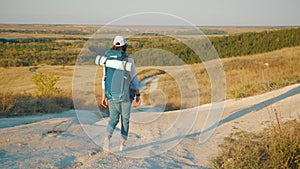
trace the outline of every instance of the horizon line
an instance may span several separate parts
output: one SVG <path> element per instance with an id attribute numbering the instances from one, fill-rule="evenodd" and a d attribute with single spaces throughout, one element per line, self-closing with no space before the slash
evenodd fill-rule
<path id="1" fill-rule="evenodd" d="M 235 24 L 237 25 L 231 24 L 225 25 L 219 24 L 221 25 L 160 25 L 156 24 L 152 25 L 151 24 L 139 25 L 128 24 L 128 25 L 123 24 L 119 25 L 115 25 L 97 24 L 88 24 L 70 23 L 0 23 L 0 25 L 45 25 L 64 26 L 131 26 L 136 27 L 140 26 L 159 27 L 190 27 L 194 26 L 199 27 L 249 27 L 247 28 L 252 27 L 300 27 L 300 25 L 289 25 L 285 24 L 271 25 L 243 25 Z"/>

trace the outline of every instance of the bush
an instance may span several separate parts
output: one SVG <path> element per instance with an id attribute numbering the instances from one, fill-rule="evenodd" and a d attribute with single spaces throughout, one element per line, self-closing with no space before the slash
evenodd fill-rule
<path id="1" fill-rule="evenodd" d="M 60 112 L 74 108 L 73 103 L 71 97 L 66 94 L 60 94 L 59 96 L 47 97 L 37 97 L 33 95 L 29 94 L 13 94 L 13 92 L 8 92 L 6 93 L 0 93 L 0 117 L 22 116 L 40 114 L 56 113 Z"/>
<path id="2" fill-rule="evenodd" d="M 53 74 L 50 74 L 42 73 L 40 74 L 34 74 L 34 76 L 32 78 L 33 83 L 35 84 L 38 90 L 36 94 L 37 94 L 37 96 L 47 97 L 52 96 L 59 94 L 61 90 L 55 86 L 60 79 L 60 77 Z"/>
<path id="3" fill-rule="evenodd" d="M 54 86 L 58 82 L 60 78 L 52 74 L 47 74 L 43 73 L 41 74 L 35 74 L 32 78 L 32 80 L 37 87 L 37 91 L 36 94 L 25 93 L 23 94 L 15 94 L 11 91 L 6 92 L 4 93 L 0 93 L 0 117 L 21 116 L 39 114 L 56 113 L 60 112 L 74 108 L 71 93 L 62 92 L 62 90 Z"/>
<path id="4" fill-rule="evenodd" d="M 235 134 L 225 139 L 225 143 L 221 147 L 221 154 L 211 161 L 213 168 L 225 168 L 223 169 L 232 168 L 267 168 L 265 169 L 274 168 L 287 168 L 298 169 L 300 166 L 300 123 L 295 121 L 289 121 L 283 124 L 280 121 L 276 112 L 275 112 L 277 119 L 277 124 L 272 124 L 272 127 L 261 132 L 257 133 L 250 133 L 242 132 Z"/>

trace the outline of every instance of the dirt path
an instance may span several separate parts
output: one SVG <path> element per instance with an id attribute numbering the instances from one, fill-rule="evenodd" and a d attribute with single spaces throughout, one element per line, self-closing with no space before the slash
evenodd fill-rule
<path id="1" fill-rule="evenodd" d="M 300 115 L 300 85 L 296 84 L 288 87 L 264 94 L 239 100 L 228 100 L 224 102 L 225 106 L 224 113 L 214 124 L 214 120 L 207 120 L 210 113 L 214 113 L 214 110 L 210 111 L 211 105 L 207 104 L 193 109 L 163 113 L 133 113 L 131 117 L 130 135 L 128 140 L 128 144 L 131 148 L 125 153 L 118 152 L 119 138 L 119 129 L 115 133 L 112 142 L 112 153 L 104 152 L 100 146 L 103 140 L 102 135 L 105 131 L 107 119 L 101 119 L 96 112 L 78 111 L 76 116 L 75 110 L 47 117 L 36 116 L 33 121 L 28 119 L 32 117 L 0 119 L 0 168 L 155 168 L 160 167 L 167 168 L 209 168 L 209 160 L 218 153 L 218 144 L 222 143 L 224 137 L 229 136 L 231 132 L 236 132 L 242 130 L 251 132 L 260 130 L 270 125 L 270 121 L 274 120 L 271 109 L 275 109 L 281 113 L 282 120 L 299 119 Z M 78 120 L 77 116 L 92 120 L 87 123 L 83 124 Z M 196 118 L 189 122 L 189 117 L 194 117 L 196 112 Z M 14 123 L 9 126 L 9 122 Z M 202 143 L 198 140 L 201 139 Z"/>

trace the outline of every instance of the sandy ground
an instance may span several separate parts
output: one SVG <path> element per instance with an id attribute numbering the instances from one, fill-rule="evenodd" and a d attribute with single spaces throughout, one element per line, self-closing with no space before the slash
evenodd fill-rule
<path id="1" fill-rule="evenodd" d="M 73 110 L 58 114 L 39 116 L 8 118 L 0 119 L 0 168 L 209 168 L 209 160 L 218 154 L 218 145 L 222 143 L 224 138 L 235 132 L 242 130 L 252 132 L 261 130 L 269 125 L 275 118 L 273 111 L 275 108 L 283 120 L 295 119 L 299 120 L 300 114 L 300 84 L 296 84 L 275 91 L 252 97 L 236 100 L 228 100 L 222 103 L 202 105 L 195 108 L 186 110 L 169 112 L 161 112 L 131 113 L 130 133 L 127 144 L 131 148 L 125 152 L 119 152 L 118 149 L 120 141 L 119 128 L 114 134 L 112 141 L 112 147 L 110 152 L 103 151 L 101 147 L 108 119 L 100 117 L 99 112 Z M 222 105 L 224 105 L 224 114 L 223 109 Z"/>

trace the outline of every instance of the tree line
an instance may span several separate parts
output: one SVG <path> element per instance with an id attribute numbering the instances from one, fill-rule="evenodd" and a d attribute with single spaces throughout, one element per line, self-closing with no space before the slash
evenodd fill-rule
<path id="1" fill-rule="evenodd" d="M 130 45 L 128 53 L 134 57 L 138 65 L 143 66 L 159 66 L 168 65 L 189 64 L 198 63 L 204 60 L 209 60 L 210 58 L 215 58 L 217 54 L 220 58 L 249 55 L 254 54 L 268 52 L 286 47 L 300 46 L 300 28 L 293 28 L 289 29 L 282 29 L 273 31 L 253 32 L 217 37 L 190 40 L 189 45 L 194 46 L 195 51 L 185 44 L 171 37 L 158 37 L 149 39 L 145 38 L 128 39 Z M 155 49 L 162 49 L 160 50 L 153 50 Z"/>
<path id="2" fill-rule="evenodd" d="M 286 47 L 300 46 L 300 28 L 293 28 L 291 29 L 283 29 L 275 31 L 267 31 L 256 33 L 257 32 L 252 32 L 235 35 L 227 36 L 220 38 L 214 37 L 210 38 L 213 45 L 221 58 L 246 55 L 261 53 L 280 49 Z"/>
<path id="3" fill-rule="evenodd" d="M 36 33 L 41 34 L 58 34 L 75 35 L 90 35 L 94 33 L 94 31 L 90 30 L 59 30 L 31 30 L 15 29 L 0 29 L 0 32 L 3 33 L 17 33 L 34 34 Z"/>
<path id="4" fill-rule="evenodd" d="M 13 39 L 2 38 L 0 41 L 0 67 L 25 66 L 33 66 L 41 64 L 54 65 L 74 65 L 76 61 L 78 55 L 85 41 L 80 39 L 75 41 L 69 40 L 59 41 L 59 39 L 51 38 L 31 38 L 17 39 L 11 38 Z"/>
<path id="5" fill-rule="evenodd" d="M 280 49 L 286 47 L 300 46 L 300 28 L 291 28 L 289 29 L 282 29 L 273 31 L 253 32 L 231 35 L 227 35 L 215 37 L 203 38 L 205 40 L 197 39 L 191 40 L 188 44 L 196 46 L 197 51 L 192 50 L 187 44 L 171 37 L 160 35 L 145 35 L 138 38 L 128 38 L 128 43 L 127 54 L 135 59 L 137 66 L 156 66 L 177 65 L 198 63 L 202 61 L 200 56 L 210 56 L 210 52 L 215 49 L 216 53 L 221 58 L 247 55 L 267 52 Z M 82 38 L 27 38 L 23 39 L 19 38 L 0 38 L 0 67 L 36 65 L 40 64 L 57 65 L 73 65 L 77 63 L 82 64 L 94 64 L 94 58 L 98 55 L 104 55 L 105 51 L 111 47 L 112 39 L 100 39 L 92 38 L 88 39 Z"/>

